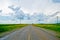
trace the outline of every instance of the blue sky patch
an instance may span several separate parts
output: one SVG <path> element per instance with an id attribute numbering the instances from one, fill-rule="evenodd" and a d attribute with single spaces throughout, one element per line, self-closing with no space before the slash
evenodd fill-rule
<path id="1" fill-rule="evenodd" d="M 60 0 L 53 0 L 54 3 L 60 3 Z"/>

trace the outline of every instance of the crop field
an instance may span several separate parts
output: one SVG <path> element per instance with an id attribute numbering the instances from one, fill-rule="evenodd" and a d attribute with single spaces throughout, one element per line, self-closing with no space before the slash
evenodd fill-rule
<path id="1" fill-rule="evenodd" d="M 58 33 L 59 35 L 57 35 L 60 39 L 60 24 L 33 24 L 38 27 L 47 29 L 52 30 Z"/>
<path id="2" fill-rule="evenodd" d="M 9 32 L 13 30 L 19 29 L 27 25 L 28 24 L 0 24 L 0 36 L 4 35 L 5 32 Z"/>
<path id="3" fill-rule="evenodd" d="M 36 26 L 48 29 L 53 30 L 59 32 L 60 32 L 60 24 L 37 24 L 34 26 Z"/>

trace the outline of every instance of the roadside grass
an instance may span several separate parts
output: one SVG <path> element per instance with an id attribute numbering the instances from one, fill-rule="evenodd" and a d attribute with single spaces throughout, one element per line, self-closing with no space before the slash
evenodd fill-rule
<path id="1" fill-rule="evenodd" d="M 55 31 L 57 34 L 56 36 L 60 38 L 60 24 L 34 24 L 34 26 L 35 26 L 47 29 Z"/>
<path id="2" fill-rule="evenodd" d="M 28 24 L 0 24 L 0 37 L 1 37 L 9 32 L 11 32 L 11 31 L 19 29 L 27 25 Z"/>

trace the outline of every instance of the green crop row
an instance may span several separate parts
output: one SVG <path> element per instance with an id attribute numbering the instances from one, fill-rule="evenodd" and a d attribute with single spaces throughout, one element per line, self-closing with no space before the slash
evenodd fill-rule
<path id="1" fill-rule="evenodd" d="M 34 24 L 34 26 L 47 29 L 55 31 L 57 34 L 56 36 L 60 38 L 60 24 Z"/>
<path id="2" fill-rule="evenodd" d="M 27 24 L 0 24 L 0 33 L 13 30 L 19 28 L 23 27 Z"/>
<path id="3" fill-rule="evenodd" d="M 60 24 L 35 24 L 35 26 L 48 29 L 60 32 Z"/>

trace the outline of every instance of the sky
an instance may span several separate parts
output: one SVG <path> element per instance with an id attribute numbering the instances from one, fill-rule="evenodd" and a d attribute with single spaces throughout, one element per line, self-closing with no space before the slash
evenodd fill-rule
<path id="1" fill-rule="evenodd" d="M 1 13 L 0 11 L 0 16 L 12 16 L 12 12 L 13 13 L 15 12 L 13 11 L 12 10 L 8 8 L 8 6 L 15 5 L 15 6 L 19 6 L 24 13 L 32 14 L 37 13 L 43 13 L 48 16 L 49 15 L 51 15 L 57 11 L 60 11 L 60 0 L 0 0 L 0 9 Z M 2 18 L 4 17 L 0 17 L 0 19 Z M 1 10 L 2 10 L 2 11 L 1 12 Z"/>
<path id="2" fill-rule="evenodd" d="M 50 12 L 53 13 L 55 11 L 59 11 L 60 10 L 59 6 L 60 8 L 60 1 L 58 0 L 0 0 L 0 9 L 2 9 L 4 13 L 7 13 L 12 12 L 9 8 L 8 10 L 8 6 L 12 5 L 16 5 L 20 7 L 21 7 L 21 9 L 25 12 L 23 13 L 27 13 L 31 14 L 35 12 L 42 12 L 46 14 L 50 14 Z"/>

